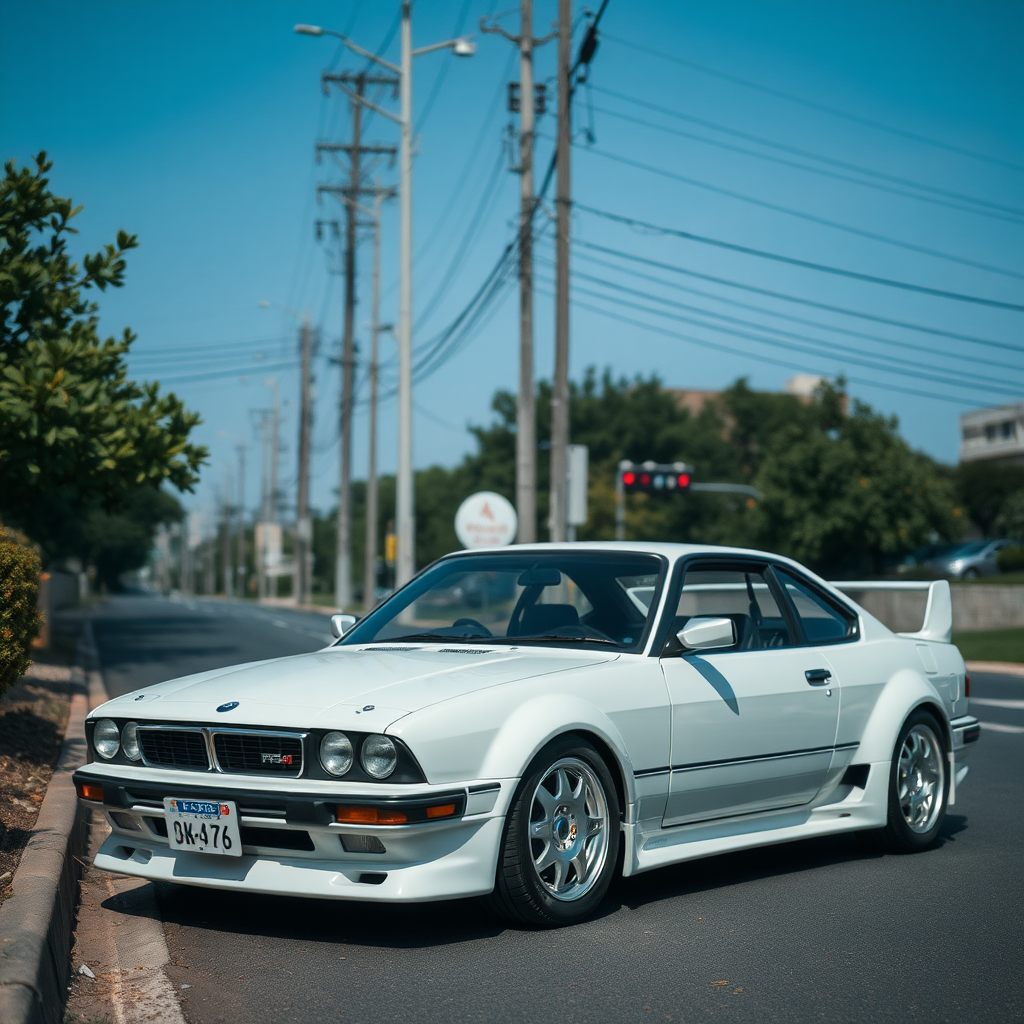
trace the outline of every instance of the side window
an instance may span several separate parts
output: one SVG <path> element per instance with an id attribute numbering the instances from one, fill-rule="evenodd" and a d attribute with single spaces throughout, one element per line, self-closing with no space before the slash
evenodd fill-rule
<path id="1" fill-rule="evenodd" d="M 811 644 L 821 644 L 839 642 L 856 636 L 857 620 L 851 613 L 840 610 L 785 570 L 777 568 L 776 573 L 794 607 L 803 627 L 806 637 Z"/>
<path id="2" fill-rule="evenodd" d="M 683 582 L 672 632 L 677 633 L 693 617 L 725 617 L 733 620 L 736 642 L 734 646 L 725 650 L 742 651 L 790 647 L 794 644 L 788 625 L 762 572 L 757 568 L 697 567 L 687 570 Z"/>

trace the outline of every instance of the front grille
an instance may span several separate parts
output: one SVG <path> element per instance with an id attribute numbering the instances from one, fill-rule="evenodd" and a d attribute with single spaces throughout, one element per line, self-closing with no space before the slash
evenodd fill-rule
<path id="1" fill-rule="evenodd" d="M 295 777 L 301 774 L 303 748 L 301 736 L 263 733 L 220 732 L 214 734 L 214 747 L 220 771 L 227 773 L 260 774 Z"/>
<path id="2" fill-rule="evenodd" d="M 152 729 L 142 727 L 138 728 L 138 739 L 144 760 L 149 764 L 162 767 L 172 767 L 207 771 L 209 767 L 206 746 L 202 733 L 194 730 Z"/>

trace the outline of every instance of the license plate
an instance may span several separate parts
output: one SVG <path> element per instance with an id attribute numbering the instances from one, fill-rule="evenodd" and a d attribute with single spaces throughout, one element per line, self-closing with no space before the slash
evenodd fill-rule
<path id="1" fill-rule="evenodd" d="M 235 803 L 173 798 L 164 798 L 164 807 L 170 848 L 202 853 L 233 856 L 241 856 L 242 852 L 238 829 L 238 817 Z"/>

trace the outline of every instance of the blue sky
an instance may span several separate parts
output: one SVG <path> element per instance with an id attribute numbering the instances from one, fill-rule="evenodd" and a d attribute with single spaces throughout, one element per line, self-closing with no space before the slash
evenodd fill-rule
<path id="1" fill-rule="evenodd" d="M 248 502 L 257 501 L 259 457 L 252 411 L 270 404 L 269 376 L 278 381 L 283 402 L 282 486 L 290 490 L 294 477 L 297 390 L 294 319 L 256 305 L 260 299 L 309 313 L 321 329 L 315 417 L 313 504 L 327 508 L 336 487 L 338 356 L 342 298 L 337 256 L 315 240 L 313 221 L 340 219 L 337 203 L 315 201 L 315 183 L 339 180 L 340 167 L 313 162 L 314 142 L 347 137 L 348 106 L 337 92 L 324 97 L 318 79 L 324 68 L 360 67 L 329 40 L 294 36 L 295 21 L 333 26 L 376 51 L 393 28 L 398 0 L 235 3 L 0 2 L 0 150 L 21 163 L 44 147 L 54 158 L 53 187 L 86 207 L 78 222 L 80 252 L 97 248 L 121 227 L 140 235 L 124 289 L 101 299 L 102 328 L 112 334 L 129 324 L 139 335 L 131 366 L 139 376 L 164 381 L 205 417 L 198 436 L 213 452 L 194 506 L 210 503 L 235 461 L 235 444 L 248 443 Z M 1024 301 L 1024 10 L 1020 2 L 646 2 L 611 0 L 590 83 L 575 102 L 574 199 L 583 206 L 783 255 L 933 288 L 1019 304 Z M 589 364 L 629 375 L 657 373 L 671 387 L 718 388 L 745 374 L 756 388 L 777 389 L 799 370 L 850 376 L 852 394 L 899 418 L 910 443 L 948 462 L 956 461 L 958 411 L 1019 399 L 1024 391 L 1021 314 L 847 279 L 638 229 L 576 209 L 571 367 L 577 378 Z M 414 342 L 425 344 L 458 315 L 509 241 L 519 186 L 502 151 L 508 121 L 502 83 L 517 75 L 507 41 L 480 35 L 475 59 L 429 54 L 416 62 L 415 305 L 422 319 Z M 462 350 L 416 388 L 415 464 L 456 463 L 472 444 L 465 425 L 487 421 L 494 389 L 515 386 L 517 328 L 515 295 L 510 289 Z M 493 0 L 419 0 L 413 17 L 416 46 L 475 30 L 480 15 L 508 6 Z M 550 235 L 538 242 L 537 372 L 549 377 L 553 363 Z M 384 220 L 382 319 L 396 318 L 397 207 Z M 358 340 L 366 352 L 371 248 L 361 243 Z M 395 463 L 394 401 L 383 406 L 380 448 L 384 472 Z M 365 472 L 366 416 L 360 405 L 354 435 L 356 476 Z M 367 139 L 396 144 L 395 126 L 377 116 L 363 129 Z M 547 164 L 554 124 L 550 114 L 540 125 L 538 177 Z M 860 318 L 763 294 L 765 290 L 859 312 Z M 557 16 L 554 0 L 537 0 L 537 35 Z M 555 43 L 538 50 L 538 78 L 551 79 Z M 864 318 L 900 321 L 961 336 L 953 338 Z M 623 253 L 686 270 L 688 275 L 627 260 Z M 386 185 L 397 176 L 384 164 L 378 174 Z M 648 323 L 673 337 L 613 317 Z"/>

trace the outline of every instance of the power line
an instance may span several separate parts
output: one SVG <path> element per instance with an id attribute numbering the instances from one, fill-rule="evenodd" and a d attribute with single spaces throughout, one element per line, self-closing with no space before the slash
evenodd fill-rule
<path id="1" fill-rule="evenodd" d="M 652 165 L 590 146 L 583 147 L 578 143 L 573 143 L 576 147 L 611 161 L 646 171 L 660 176 L 748 203 L 759 207 L 788 215 L 850 234 L 947 261 L 1017 279 L 1024 280 L 1024 273 L 973 260 L 869 231 L 765 200 L 758 199 L 730 189 L 715 185 Z"/>
<path id="2" fill-rule="evenodd" d="M 577 272 L 577 276 L 584 280 L 673 308 L 740 325 L 822 345 L 855 356 L 876 356 L 911 367 L 917 372 L 921 366 L 920 360 L 910 360 L 899 357 L 860 351 L 831 341 L 787 331 L 766 325 L 665 298 L 655 294 L 583 273 Z M 963 377 L 971 377 L 987 385 L 992 385 L 1004 391 L 1005 377 L 999 379 L 955 368 L 934 367 L 938 372 L 955 373 Z M 895 347 L 904 347 L 902 342 L 865 335 L 857 335 L 870 340 Z M 923 346 L 906 346 L 913 347 L 932 356 L 936 355 Z M 828 326 L 806 321 L 797 321 L 828 330 Z M 678 317 L 684 321 L 698 323 L 683 317 Z M 1018 366 L 1008 368 L 1019 370 Z"/>
<path id="3" fill-rule="evenodd" d="M 1021 372 L 1024 368 L 1018 365 L 983 358 L 973 354 L 944 351 L 902 340 L 890 339 L 821 322 L 793 316 L 761 306 L 663 279 L 580 252 L 578 256 L 587 262 L 636 277 L 650 284 L 657 284 L 680 291 L 701 296 L 723 304 L 762 313 L 776 318 L 904 349 L 916 350 L 929 355 Z"/>
<path id="4" fill-rule="evenodd" d="M 298 366 L 298 362 L 293 360 L 288 362 L 255 367 L 248 367 L 213 371 L 205 373 L 181 376 L 161 377 L 161 383 L 184 383 L 210 380 L 228 377 L 247 376 L 293 369 Z"/>
<path id="5" fill-rule="evenodd" d="M 761 145 L 882 180 L 920 190 L 939 196 L 985 207 L 993 211 L 1006 213 L 1016 217 L 1024 216 L 1024 210 L 1005 206 L 960 193 L 940 188 L 845 161 L 817 154 L 807 150 L 733 128 L 714 121 L 690 115 L 606 88 L 590 85 L 593 91 L 673 118 L 705 127 L 712 130 Z"/>
<path id="6" fill-rule="evenodd" d="M 225 350 L 231 350 L 273 345 L 283 343 L 289 340 L 288 335 L 277 335 L 272 337 L 224 342 L 212 341 L 206 344 L 190 346 L 179 346 L 144 349 L 131 349 L 127 355 L 132 359 L 146 359 L 151 358 L 159 360 L 172 359 L 180 362 L 180 356 L 187 355 L 193 358 L 192 353 L 200 353 L 221 352 Z"/>
<path id="7" fill-rule="evenodd" d="M 724 352 L 761 362 L 807 373 L 807 365 L 743 350 L 716 342 L 712 342 L 642 322 L 626 316 L 597 308 L 581 302 L 573 300 L 575 306 L 605 317 L 660 335 L 720 352 Z M 892 385 L 873 380 L 844 375 L 847 381 L 899 393 L 949 402 L 962 407 L 968 403 L 964 400 L 953 396 Z M 548 297 L 552 297 L 552 293 L 545 290 L 537 289 Z"/>
<path id="8" fill-rule="evenodd" d="M 1004 166 L 1019 171 L 1024 171 L 1024 166 L 1016 163 L 987 155 L 962 147 L 890 125 L 794 94 L 700 64 L 693 61 L 605 33 L 605 38 L 612 42 L 709 75 L 715 76 L 776 97 L 905 138 L 979 160 Z"/>
<path id="9" fill-rule="evenodd" d="M 1007 207 L 1005 212 L 981 208 L 981 204 L 972 206 L 962 202 L 917 193 L 878 182 L 866 180 L 849 175 L 753 150 L 646 120 L 631 114 L 624 114 L 597 106 L 591 106 L 594 112 L 633 124 L 640 125 L 678 137 L 687 139 L 711 146 L 841 181 L 963 212 L 994 218 L 1018 224 L 1024 213 Z M 978 202 L 967 197 L 969 204 Z"/>
<path id="10" fill-rule="evenodd" d="M 813 347 L 762 336 L 745 331 L 704 322 L 691 317 L 659 310 L 600 292 L 578 287 L 578 292 L 603 301 L 721 333 L 782 349 L 820 356 L 822 347 L 831 350 L 853 364 L 895 375 L 906 376 L 976 392 L 1017 396 L 1020 390 L 1012 385 L 1006 386 L 995 382 L 978 384 L 963 380 L 949 377 L 927 371 L 918 363 L 887 356 L 888 363 L 880 363 L 862 356 L 848 347 L 772 328 L 764 328 L 755 324 L 750 326 L 785 336 L 811 342 Z M 900 363 L 912 369 L 892 368 L 890 363 Z M 661 300 L 668 305 L 690 308 L 668 300 Z M 750 323 L 737 318 L 724 318 L 739 323 Z"/>
<path id="11" fill-rule="evenodd" d="M 939 297 L 1018 312 L 1024 312 L 1024 305 L 1016 304 L 933 288 L 843 269 L 753 248 L 647 222 L 597 209 L 577 202 L 574 208 L 609 220 L 661 234 L 678 237 L 758 257 L 848 278 Z"/>
<path id="12" fill-rule="evenodd" d="M 611 255 L 643 265 L 651 266 L 682 275 L 721 284 L 730 287 L 844 315 L 933 335 L 1016 352 L 1024 351 L 1024 347 L 930 327 L 906 321 L 883 317 L 844 307 L 831 305 L 791 294 L 767 289 L 731 279 L 715 276 L 584 241 L 576 238 L 573 245 Z"/>

